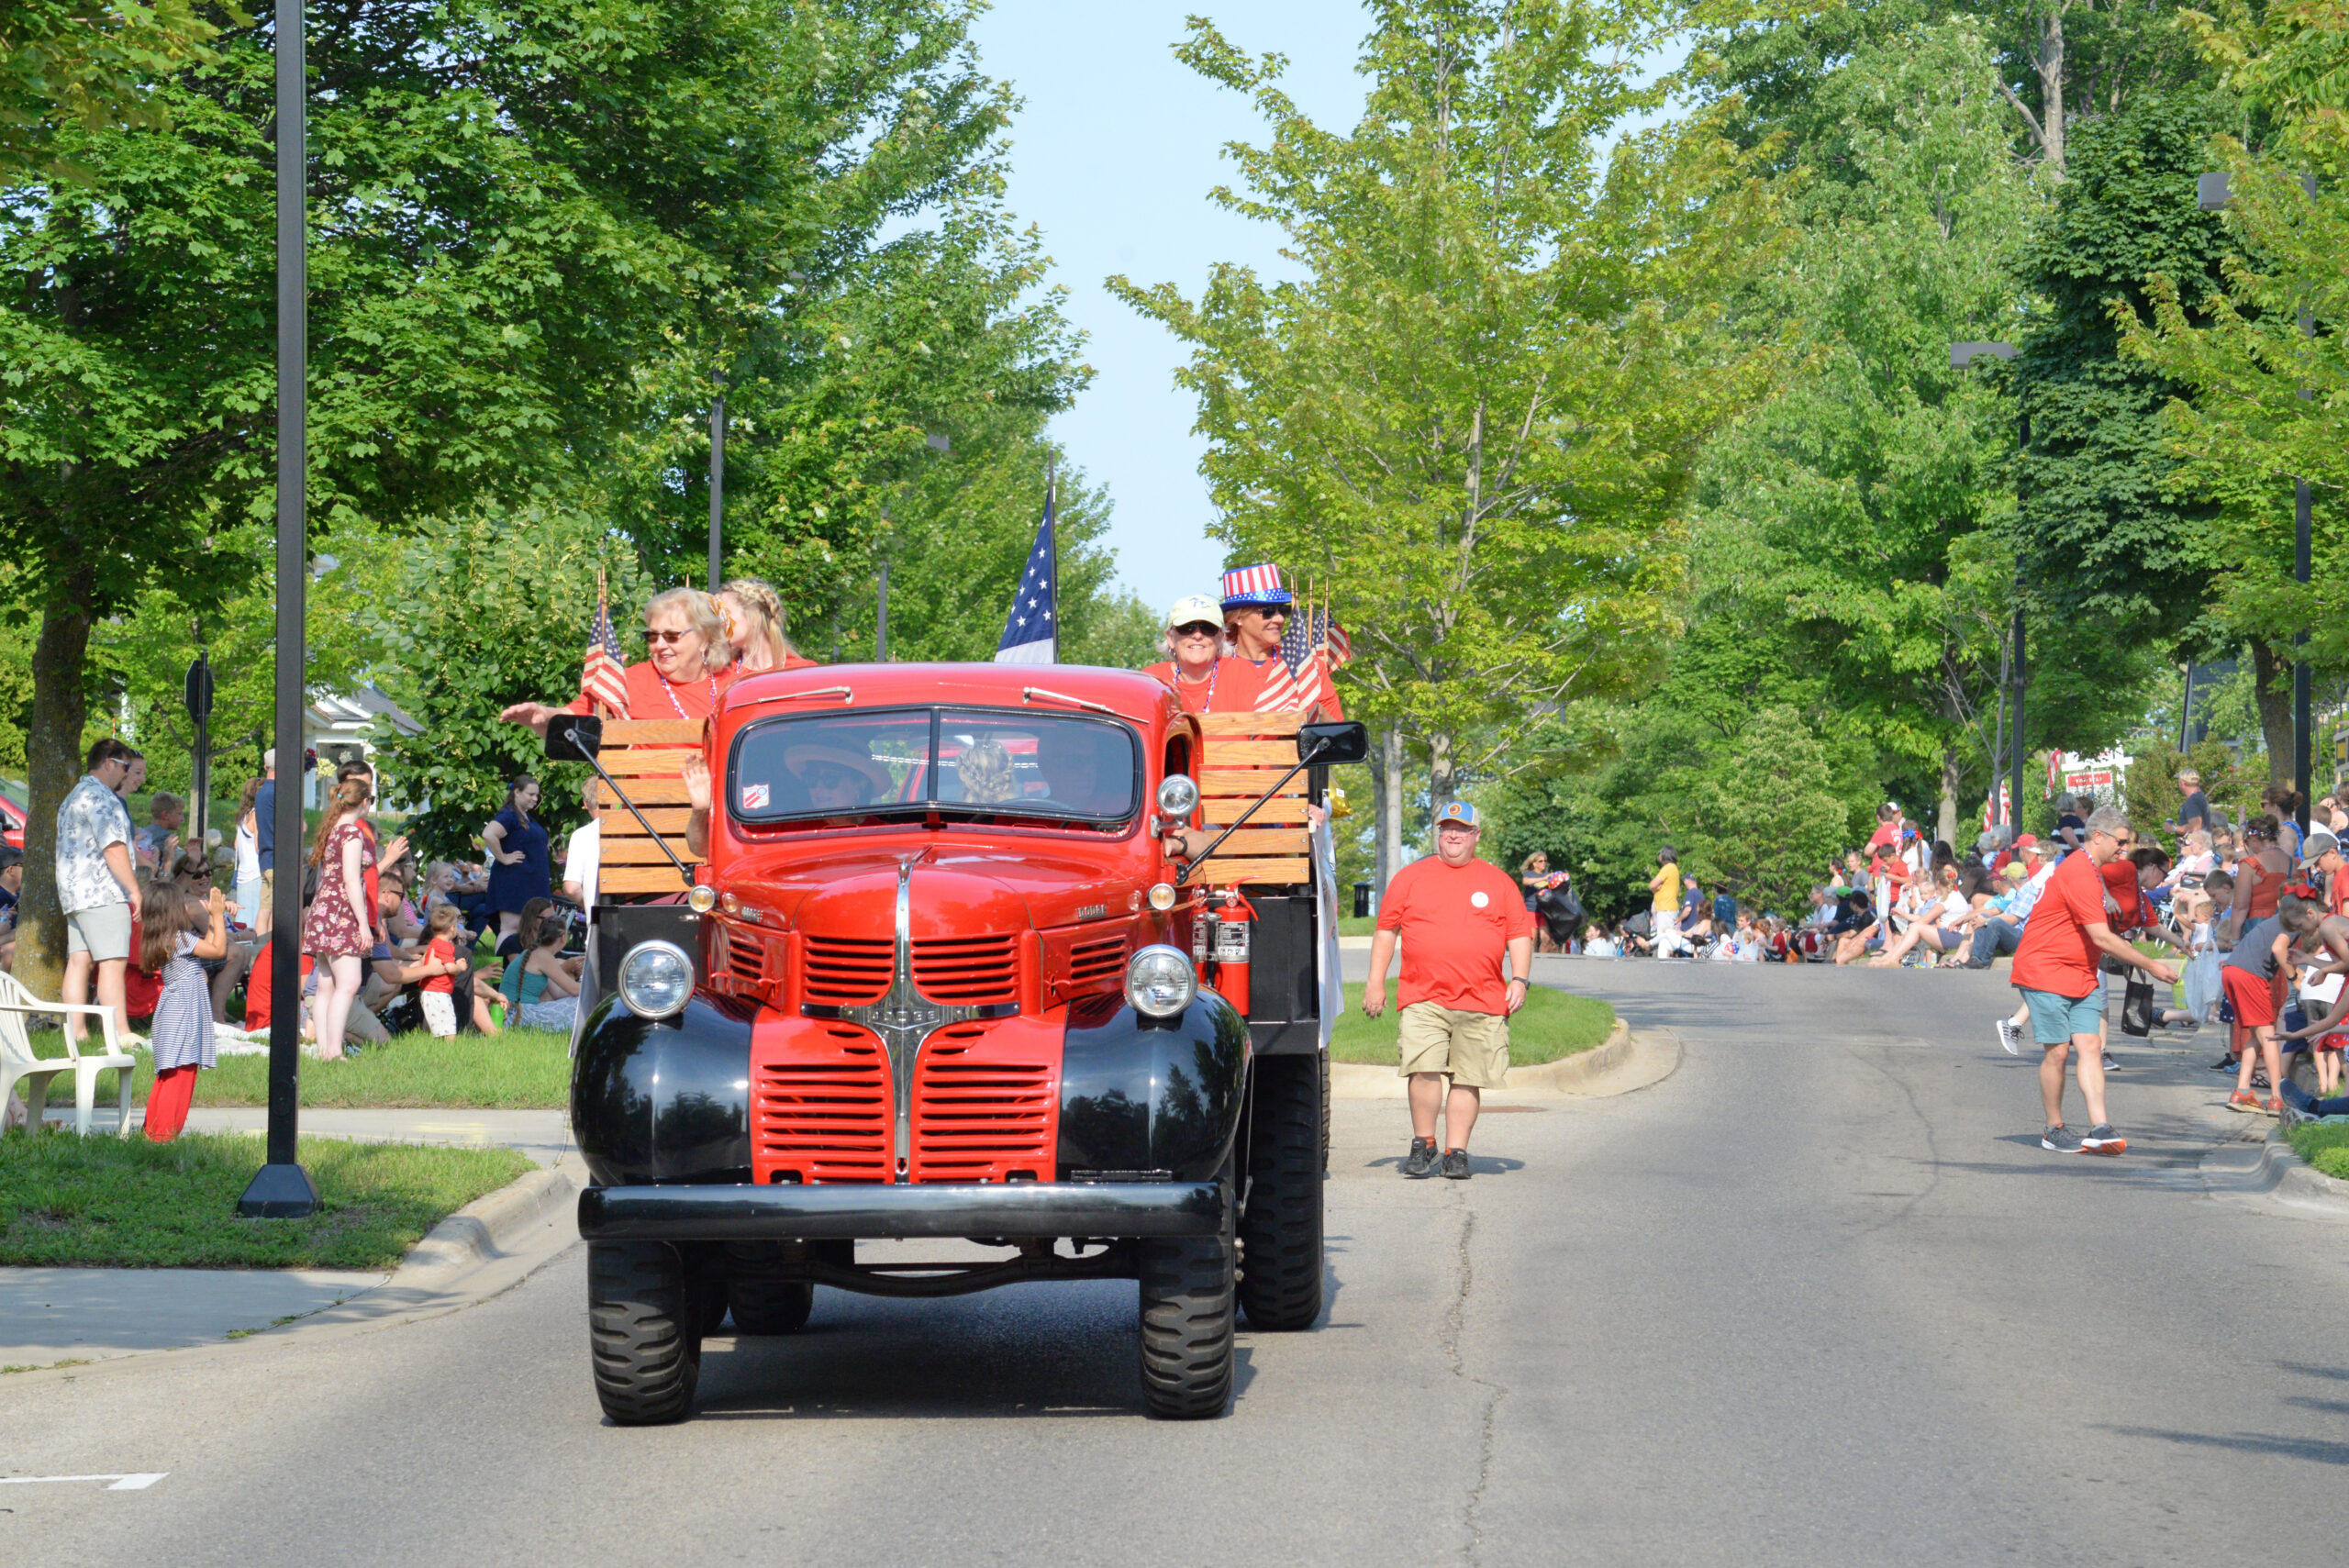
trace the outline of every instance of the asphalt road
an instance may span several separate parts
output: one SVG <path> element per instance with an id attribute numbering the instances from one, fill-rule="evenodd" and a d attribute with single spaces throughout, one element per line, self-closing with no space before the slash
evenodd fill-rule
<path id="1" fill-rule="evenodd" d="M 2349 1362 L 2339 1326 L 2349 1227 L 2273 1216 L 2207 1196 L 2193 1162 L 2225 1128 L 2194 1044 L 2124 1048 L 2114 1116 L 2136 1146 L 2119 1162 L 2043 1153 L 2030 1066 L 1998 1051 L 1987 1021 L 2011 995 L 1991 974 L 1544 963 L 1688 1047 L 1675 1076 L 1633 1095 L 1489 1116 L 1471 1183 L 1405 1183 L 1393 1170 L 1407 1131 L 1395 1101 L 1341 1101 L 1330 1208 L 1331 1308 L 1316 1332 L 1244 1337 L 1237 1407 L 1220 1423 L 1157 1425 L 1137 1414 L 1130 1284 L 1035 1286 L 951 1302 L 879 1302 L 821 1293 L 810 1329 L 792 1340 L 710 1343 L 698 1418 L 671 1429 L 623 1430 L 601 1425 L 588 1384 L 577 1251 L 501 1298 L 440 1319 L 336 1341 L 271 1338 L 86 1371 L 0 1378 L 0 1471 L 12 1475 L 166 1473 L 139 1491 L 84 1483 L 0 1486 L 0 1540 L 10 1562 L 314 1564 L 456 1562 L 1167 1563 L 1855 1563 L 2334 1562 L 2340 1553 L 2323 1488 L 2349 1473 Z"/>

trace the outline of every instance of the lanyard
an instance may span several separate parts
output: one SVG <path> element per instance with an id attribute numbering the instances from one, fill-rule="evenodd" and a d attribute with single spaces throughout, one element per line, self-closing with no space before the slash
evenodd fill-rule
<path id="1" fill-rule="evenodd" d="M 1200 712 L 1211 711 L 1213 697 L 1219 673 L 1221 660 L 1218 658 L 1210 666 L 1210 673 L 1207 683 L 1208 690 Z M 1174 667 L 1177 681 L 1184 684 L 1197 685 L 1197 682 L 1183 675 L 1178 661 Z"/>

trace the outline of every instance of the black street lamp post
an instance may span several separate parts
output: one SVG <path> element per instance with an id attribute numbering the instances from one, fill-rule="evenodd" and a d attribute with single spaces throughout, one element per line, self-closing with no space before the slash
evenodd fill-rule
<path id="1" fill-rule="evenodd" d="M 707 557 L 707 591 L 714 595 L 721 585 L 721 569 L 725 421 L 724 378 L 718 375 L 710 409 L 709 509 Z"/>
<path id="2" fill-rule="evenodd" d="M 300 1038 L 299 976 L 303 836 L 302 789 L 306 778 L 302 717 L 305 679 L 305 591 L 310 570 L 306 550 L 306 144 L 304 14 L 302 0 L 276 0 L 275 17 L 278 466 L 276 486 L 276 657 L 274 695 L 277 773 L 273 807 L 274 851 L 272 958 L 267 982 L 272 998 L 266 1161 L 239 1200 L 239 1214 L 250 1218 L 302 1218 L 316 1211 L 317 1191 L 297 1157 Z"/>
<path id="3" fill-rule="evenodd" d="M 2297 824 L 2303 840 L 2309 829 L 2313 766 L 2310 671 L 2303 652 L 2310 633 L 2305 627 L 2295 632 L 2293 678 L 2293 778 L 2299 800 Z M 2295 578 L 2303 586 L 2311 581 L 2312 533 L 2312 498 L 2310 485 L 2303 476 L 2295 480 Z M 2229 173 L 2223 171 L 2200 173 L 2197 183 L 2198 206 L 2205 212 L 2223 210 L 2232 201 Z M 2299 320 L 2304 338 L 2314 339 L 2313 314 L 2303 307 Z M 2303 175 L 2302 186 L 2311 199 L 2317 195 L 2314 175 Z M 2312 400 L 2311 390 L 2304 385 L 2298 393 L 2302 401 Z"/>
<path id="4" fill-rule="evenodd" d="M 2014 606 L 2011 631 L 2012 655 L 2010 662 L 2011 703 L 2010 799 L 2007 821 L 2011 835 L 2019 837 L 2025 773 L 2024 705 L 2026 684 L 2024 579 L 2019 552 L 2014 585 Z M 2002 341 L 1954 342 L 1950 350 L 1953 369 L 1966 370 L 1976 359 L 1987 356 L 2009 361 L 2017 357 L 2015 346 Z M 2029 414 L 2018 396 L 2018 462 L 2028 451 L 2030 435 Z M 2020 512 L 2025 494 L 2025 482 L 2018 466 L 2017 502 Z"/>

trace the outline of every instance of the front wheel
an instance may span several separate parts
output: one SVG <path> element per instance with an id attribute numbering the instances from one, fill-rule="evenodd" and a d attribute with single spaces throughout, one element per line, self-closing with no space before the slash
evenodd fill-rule
<path id="1" fill-rule="evenodd" d="M 618 1426 L 669 1424 L 687 1417 L 697 1384 L 700 1351 L 696 1304 L 677 1250 L 660 1242 L 594 1242 L 589 1247 L 589 1310 L 592 1367 L 598 1399 L 606 1415 Z"/>
<path id="2" fill-rule="evenodd" d="M 1201 1419 L 1222 1416 L 1230 1405 L 1233 1385 L 1236 1292 L 1235 1255 L 1227 1187 L 1227 1221 L 1218 1236 L 1144 1240 L 1139 1250 L 1141 1340 L 1140 1361 L 1146 1414 L 1165 1419 Z"/>

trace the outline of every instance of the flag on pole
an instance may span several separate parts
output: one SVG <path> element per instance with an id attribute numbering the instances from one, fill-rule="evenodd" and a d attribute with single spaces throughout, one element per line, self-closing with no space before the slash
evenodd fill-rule
<path id="1" fill-rule="evenodd" d="M 599 572 L 597 606 L 584 662 L 580 691 L 583 695 L 604 705 L 614 717 L 625 720 L 629 717 L 627 700 L 627 686 L 621 652 L 609 614 L 607 586 L 604 574 Z"/>
<path id="2" fill-rule="evenodd" d="M 1259 700 L 1258 711 L 1305 709 L 1327 698 L 1327 664 L 1323 656 L 1329 622 L 1327 609 L 1311 605 L 1309 595 L 1302 614 L 1293 613 L 1285 627 L 1280 648 L 1281 660 L 1289 678 L 1282 682 L 1277 672 L 1265 684 L 1266 701 Z"/>
<path id="3" fill-rule="evenodd" d="M 1048 483 L 1044 511 L 994 660 L 998 662 L 1046 664 L 1056 662 L 1056 605 L 1057 572 L 1052 486 Z"/>

